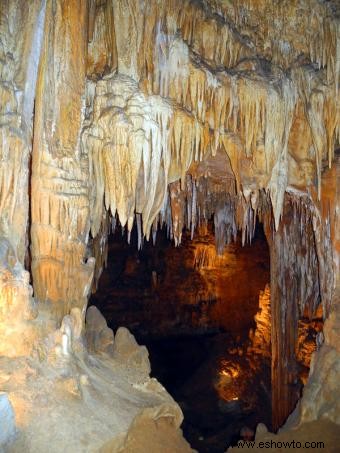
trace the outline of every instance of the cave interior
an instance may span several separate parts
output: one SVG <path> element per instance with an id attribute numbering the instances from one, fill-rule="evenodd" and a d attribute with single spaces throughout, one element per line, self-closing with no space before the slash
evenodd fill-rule
<path id="1" fill-rule="evenodd" d="M 257 223 L 251 243 L 243 244 L 241 235 L 237 234 L 234 241 L 218 252 L 211 219 L 199 227 L 192 239 L 190 232 L 184 230 L 180 246 L 174 247 L 165 228 L 159 230 L 155 236 L 138 247 L 138 229 L 134 227 L 129 238 L 119 224 L 108 237 L 106 264 L 89 301 L 89 305 L 95 305 L 105 317 L 109 327 L 115 331 L 121 326 L 127 326 L 139 343 L 147 346 L 151 365 L 151 375 L 160 381 L 180 405 L 184 414 L 183 431 L 191 445 L 201 452 L 222 452 L 226 445 L 234 444 L 241 438 L 252 439 L 258 422 L 272 429 L 271 392 L 271 342 L 269 250 L 262 225 Z M 292 389 L 300 397 L 309 372 L 311 355 L 317 347 L 316 339 L 324 324 L 321 310 L 311 316 L 305 312 L 299 315 L 296 351 L 297 379 Z"/>
<path id="2" fill-rule="evenodd" d="M 245 451 L 239 441 L 255 441 L 253 449 L 260 451 L 259 443 L 291 441 L 332 452 L 338 451 L 340 416 L 340 223 L 339 185 L 340 177 L 340 5 L 338 0 L 77 0 L 2 0 L 0 8 L 0 452 L 66 453 L 165 453 Z"/>

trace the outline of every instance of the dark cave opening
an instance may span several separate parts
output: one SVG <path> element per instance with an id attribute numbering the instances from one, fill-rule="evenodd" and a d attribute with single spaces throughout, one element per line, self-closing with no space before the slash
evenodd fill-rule
<path id="1" fill-rule="evenodd" d="M 126 236 L 119 227 L 109 237 L 107 266 L 100 277 L 97 290 L 91 297 L 90 304 L 94 304 L 103 312 L 110 325 L 114 330 L 122 325 L 128 326 L 134 334 L 140 338 L 159 337 L 182 334 L 197 334 L 220 331 L 228 332 L 241 337 L 248 336 L 248 330 L 254 326 L 254 317 L 257 311 L 259 294 L 270 281 L 269 270 L 269 255 L 268 246 L 260 223 L 257 228 L 253 243 L 242 246 L 240 235 L 236 242 L 226 246 L 222 256 L 217 256 L 212 224 L 202 228 L 191 241 L 189 233 L 184 231 L 181 245 L 175 248 L 168 238 L 165 230 L 159 230 L 155 244 L 146 241 L 141 250 L 137 250 L 137 236 L 136 229 L 132 230 L 130 244 L 126 241 Z"/>
<path id="2" fill-rule="evenodd" d="M 155 244 L 146 241 L 140 251 L 137 247 L 137 232 L 133 229 L 129 245 L 123 230 L 118 227 L 109 237 L 107 266 L 100 277 L 97 290 L 89 301 L 99 308 L 114 331 L 121 326 L 127 327 L 135 336 L 138 342 L 147 346 L 151 362 L 152 376 L 157 378 L 179 404 L 184 414 L 183 433 L 192 446 L 200 452 L 219 453 L 242 438 L 248 439 L 253 438 L 257 423 L 264 423 L 270 430 L 272 421 L 271 400 L 270 291 L 270 262 L 269 251 L 262 225 L 258 222 L 252 243 L 242 246 L 240 235 L 236 242 L 226 246 L 222 256 L 217 256 L 212 224 L 200 229 L 191 241 L 189 233 L 183 232 L 182 245 L 174 248 L 164 229 L 158 233 Z M 311 351 L 315 348 L 315 332 L 319 328 L 305 317 L 299 326 L 299 338 L 308 338 L 309 342 L 300 342 L 301 381 L 300 390 L 308 370 Z"/>

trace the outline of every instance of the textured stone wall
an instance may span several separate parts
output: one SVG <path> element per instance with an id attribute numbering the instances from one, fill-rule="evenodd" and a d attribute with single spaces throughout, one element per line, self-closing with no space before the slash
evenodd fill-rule
<path id="1" fill-rule="evenodd" d="M 30 350 L 30 343 L 34 338 L 28 321 L 36 315 L 33 301 L 29 274 L 24 268 L 25 255 L 28 256 L 29 239 L 30 179 L 30 167 L 33 133 L 33 115 L 39 62 L 44 35 L 45 12 L 46 8 L 45 1 L 28 2 L 19 0 L 17 1 L 2 1 L 0 7 L 0 168 L 0 355 L 15 355 L 19 353 L 25 353 Z"/>

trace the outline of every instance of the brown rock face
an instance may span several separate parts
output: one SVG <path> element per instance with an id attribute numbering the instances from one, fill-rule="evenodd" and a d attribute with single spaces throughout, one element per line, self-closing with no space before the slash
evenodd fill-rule
<path id="1" fill-rule="evenodd" d="M 169 0 L 165 1 L 117 0 L 1 0 L 0 13 L 0 354 L 9 358 L 42 352 L 57 330 L 61 343 L 73 322 L 84 325 L 86 306 L 94 278 L 96 283 L 106 259 L 108 232 L 118 219 L 130 233 L 136 217 L 140 245 L 165 223 L 176 246 L 181 243 L 183 226 L 193 233 L 214 215 L 217 252 L 241 230 L 243 244 L 252 239 L 257 217 L 264 223 L 271 257 L 272 332 L 274 399 L 285 401 L 276 425 L 280 425 L 296 403 L 289 391 L 289 381 L 294 378 L 298 312 L 316 310 L 321 304 L 324 317 L 338 316 L 334 294 L 339 281 L 339 160 L 336 152 L 340 136 L 340 35 L 339 6 L 337 0 L 285 0 L 277 3 L 270 0 Z M 330 368 L 339 363 L 338 338 L 329 327 L 326 339 L 333 352 L 327 359 Z M 325 377 L 318 364 L 324 359 L 325 346 L 315 356 L 314 377 L 322 383 Z"/>

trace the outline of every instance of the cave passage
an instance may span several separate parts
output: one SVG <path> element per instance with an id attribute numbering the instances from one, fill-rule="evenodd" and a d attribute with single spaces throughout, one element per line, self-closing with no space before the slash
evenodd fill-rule
<path id="1" fill-rule="evenodd" d="M 155 244 L 146 241 L 141 250 L 137 250 L 137 233 L 133 229 L 129 245 L 125 234 L 118 228 L 109 236 L 107 266 L 100 277 L 97 290 L 92 296 L 90 302 L 99 308 L 114 331 L 120 326 L 125 326 L 133 333 L 140 344 L 145 344 L 149 351 L 152 373 L 165 387 L 182 408 L 184 415 L 183 429 L 185 437 L 199 452 L 219 453 L 241 438 L 252 438 L 257 424 L 261 422 L 271 429 L 271 381 L 270 262 L 268 245 L 261 224 L 257 223 L 253 244 L 242 246 L 239 235 L 236 242 L 226 246 L 221 256 L 217 255 L 212 225 L 201 228 L 191 241 L 190 234 L 184 232 L 181 245 L 176 247 L 169 241 L 165 230 L 159 231 Z M 309 321 L 305 320 L 300 326 L 299 335 L 303 340 L 301 375 L 308 373 L 309 359 L 315 344 L 315 335 Z M 306 342 L 307 336 L 312 341 Z"/>
<path id="2" fill-rule="evenodd" d="M 115 329 L 122 325 L 129 327 L 134 334 L 143 339 L 176 335 L 194 335 L 219 331 L 227 332 L 236 337 L 247 337 L 250 328 L 254 326 L 254 317 L 258 308 L 259 293 L 270 281 L 269 250 L 261 225 L 257 226 L 256 235 L 251 245 L 242 246 L 240 237 L 233 243 L 225 247 L 223 255 L 219 256 L 216 252 L 215 242 L 212 225 L 200 229 L 191 241 L 189 234 L 184 232 L 180 247 L 174 247 L 163 229 L 158 233 L 155 245 L 150 242 L 145 242 L 141 250 L 137 251 L 137 238 L 135 228 L 132 232 L 130 245 L 119 228 L 109 238 L 107 267 L 102 273 L 97 290 L 91 297 L 90 304 L 94 304 L 103 312 L 111 327 Z"/>

